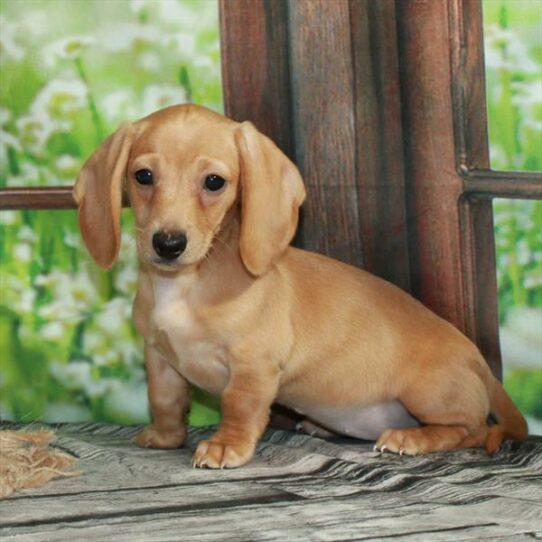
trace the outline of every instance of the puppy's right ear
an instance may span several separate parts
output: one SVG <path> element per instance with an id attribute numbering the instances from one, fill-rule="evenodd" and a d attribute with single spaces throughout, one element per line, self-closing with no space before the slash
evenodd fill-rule
<path id="1" fill-rule="evenodd" d="M 122 187 L 129 155 L 133 139 L 133 125 L 129 123 L 123 123 L 116 132 L 106 139 L 103 143 L 87 161 L 80 172 L 73 190 L 74 198 L 78 204 L 80 229 L 88 250 L 99 265 L 107 269 L 113 265 L 117 257 L 120 246 L 120 218 L 122 202 Z"/>

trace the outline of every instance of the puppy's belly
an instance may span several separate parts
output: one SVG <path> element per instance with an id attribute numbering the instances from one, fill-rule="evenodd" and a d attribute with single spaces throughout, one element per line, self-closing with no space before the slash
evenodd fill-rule
<path id="1" fill-rule="evenodd" d="M 339 434 L 367 440 L 375 440 L 387 429 L 396 429 L 412 427 L 419 427 L 419 423 L 405 408 L 402 403 L 397 401 L 383 402 L 368 406 L 352 407 L 314 407 L 296 410 L 323 427 Z"/>

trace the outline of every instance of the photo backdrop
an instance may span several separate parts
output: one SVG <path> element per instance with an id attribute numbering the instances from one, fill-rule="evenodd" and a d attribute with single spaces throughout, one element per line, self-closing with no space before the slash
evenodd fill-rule
<path id="1" fill-rule="evenodd" d="M 135 120 L 166 105 L 192 101 L 222 111 L 217 0 L 1 0 L 0 17 L 0 187 L 71 185 L 85 159 L 123 120 Z M 123 241 L 118 265 L 109 273 L 100 272 L 82 246 L 74 211 L 0 211 L 0 409 L 2 418 L 22 420 L 68 421 L 95 420 L 128 423 L 146 422 L 148 413 L 141 341 L 134 332 L 130 318 L 136 278 L 136 264 L 130 210 L 124 211 Z M 542 170 L 542 2 L 527 0 L 483 0 L 491 161 L 494 169 Z M 529 418 L 531 428 L 542 434 L 542 201 L 494 200 L 502 348 L 506 387 Z M 218 419 L 218 402 L 197 391 L 190 421 L 194 424 L 215 423 Z"/>
<path id="2" fill-rule="evenodd" d="M 0 83 L 0 187 L 71 185 L 84 161 L 123 120 L 135 120 L 165 106 L 193 101 L 222 112 L 218 26 L 217 0 L 134 0 L 112 1 L 93 0 L 2 0 L 1 7 L 0 49 L 2 77 Z M 103 272 L 90 260 L 78 231 L 75 211 L 6 211 L 0 213 L 1 268 L 0 341 L 2 355 L 0 377 L 1 416 L 8 419 L 58 421 L 94 420 L 141 424 L 149 419 L 141 340 L 135 333 L 130 318 L 137 274 L 130 210 L 123 215 L 122 246 L 118 265 L 110 272 Z M 190 421 L 197 425 L 218 422 L 218 401 L 196 391 Z"/>

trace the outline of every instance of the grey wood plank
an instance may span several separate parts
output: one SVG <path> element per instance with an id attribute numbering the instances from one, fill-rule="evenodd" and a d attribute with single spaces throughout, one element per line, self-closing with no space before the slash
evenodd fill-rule
<path id="1" fill-rule="evenodd" d="M 195 469 L 191 466 L 192 454 L 198 441 L 209 437 L 213 430 L 191 429 L 187 447 L 177 450 L 159 450 L 141 449 L 130 441 L 140 428 L 129 428 L 102 426 L 83 426 L 80 433 L 76 426 L 67 428 L 59 427 L 57 434 L 57 446 L 80 457 L 76 468 L 82 471 L 82 476 L 60 479 L 30 492 L 18 492 L 12 499 L 23 499 L 27 496 L 38 496 L 62 494 L 73 494 L 95 491 L 114 491 L 125 489 L 199 483 L 214 483 L 218 481 L 255 479 L 260 477 L 285 476 L 293 477 L 297 474 L 309 473 L 321 468 L 329 457 L 304 452 L 298 448 L 285 449 L 278 460 L 278 454 L 260 454 L 252 462 L 241 469 L 218 471 Z"/>
<path id="2" fill-rule="evenodd" d="M 290 494 L 279 488 L 249 480 L 201 484 L 186 484 L 172 487 L 162 486 L 105 492 L 101 491 L 88 491 L 83 493 L 33 497 L 31 505 L 28 499 L 10 499 L 1 505 L 0 529 L 23 527 L 27 525 L 61 524 L 92 520 L 97 522 L 107 518 L 141 515 L 162 514 L 172 512 L 207 510 L 208 512 L 225 507 L 240 506 L 244 503 L 255 504 L 284 501 L 286 502 L 302 500 L 301 496 Z"/>
<path id="3" fill-rule="evenodd" d="M 373 452 L 370 444 L 344 439 L 326 441 L 301 434 L 270 430 L 265 435 L 253 462 L 240 469 L 219 471 L 191 469 L 191 454 L 198 441 L 212 434 L 213 429 L 191 429 L 187 449 L 168 451 L 142 450 L 129 441 L 139 429 L 85 424 L 60 427 L 58 445 L 80 456 L 79 467 L 85 472 L 81 477 L 61 480 L 39 489 L 20 493 L 0 504 L 0 535 L 3 540 L 213 540 L 384 540 L 391 537 L 407 540 L 467 540 L 532 537 L 541 532 L 542 470 L 542 439 L 532 439 L 520 444 L 506 443 L 497 455 L 490 457 L 482 450 L 467 450 L 411 458 Z"/>
<path id="4" fill-rule="evenodd" d="M 45 540 L 53 538 L 58 541 L 77 540 L 155 541 L 160 540 L 206 541 L 227 540 L 276 541 L 337 540 L 379 540 L 391 537 L 431 541 L 486 538 L 505 535 L 509 537 L 529 533 L 536 537 L 540 526 L 512 499 L 499 499 L 480 504 L 454 507 L 438 506 L 429 509 L 406 499 L 401 506 L 390 507 L 385 496 L 379 495 L 371 499 L 338 499 L 288 503 L 272 503 L 224 508 L 201 514 L 186 510 L 150 515 L 125 516 L 61 524 L 31 525 L 14 530 L 2 529 L 2 541 L 19 540 Z"/>

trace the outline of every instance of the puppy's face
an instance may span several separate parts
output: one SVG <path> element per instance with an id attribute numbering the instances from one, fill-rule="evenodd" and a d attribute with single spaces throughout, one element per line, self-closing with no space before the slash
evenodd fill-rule
<path id="1" fill-rule="evenodd" d="M 249 122 L 237 123 L 202 107 L 191 105 L 179 105 L 159 111 L 135 123 L 124 123 L 95 151 L 82 168 L 74 188 L 74 197 L 79 206 L 79 223 L 86 245 L 94 258 L 103 268 L 110 268 L 116 260 L 120 245 L 120 220 L 123 186 L 127 189 L 136 218 L 138 256 L 143 263 L 162 270 L 175 271 L 197 264 L 209 255 L 214 239 L 236 214 L 240 220 L 239 255 L 247 271 L 255 276 L 261 276 L 281 256 L 294 234 L 298 218 L 298 210 L 306 194 L 301 177 L 296 167 L 275 145 Z"/>
<path id="2" fill-rule="evenodd" d="M 175 271 L 203 260 L 209 252 L 216 236 L 234 212 L 239 190 L 239 160 L 234 138 L 236 123 L 212 113 L 195 115 L 181 109 L 177 114 L 158 112 L 135 125 L 135 134 L 128 160 L 126 172 L 127 187 L 135 216 L 136 224 L 138 255 L 141 261 L 166 271 Z"/>

